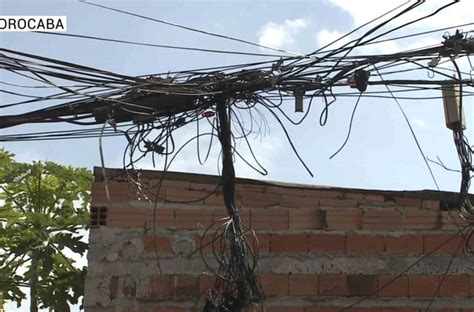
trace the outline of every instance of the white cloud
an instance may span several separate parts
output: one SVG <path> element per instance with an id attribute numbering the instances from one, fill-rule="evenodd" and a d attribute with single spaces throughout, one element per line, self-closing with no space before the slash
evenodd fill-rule
<path id="1" fill-rule="evenodd" d="M 353 39 L 357 38 L 372 27 L 388 19 L 415 2 L 402 0 L 362 0 L 358 1 L 348 0 L 327 0 L 333 5 L 338 8 L 349 13 L 353 20 L 353 22 L 350 28 L 354 28 L 362 25 L 396 7 L 401 5 L 401 8 L 374 22 L 351 36 L 351 38 L 345 38 L 330 47 L 335 48 Z M 441 11 L 434 16 L 415 23 L 405 28 L 396 31 L 392 34 L 388 35 L 390 37 L 440 28 L 469 23 L 473 23 L 472 14 L 474 11 L 474 1 L 461 1 Z M 413 49 L 441 43 L 443 40 L 440 33 L 398 41 L 390 41 L 377 44 L 364 46 L 357 49 L 357 54 L 372 53 L 377 53 L 388 54 L 400 51 Z M 412 11 L 391 22 L 373 35 L 375 35 L 432 13 L 444 5 L 451 3 L 451 0 L 431 0 L 424 3 Z M 317 33 L 316 39 L 320 47 L 345 34 L 335 29 L 323 29 Z M 454 32 L 453 28 L 450 32 Z"/>
<path id="2" fill-rule="evenodd" d="M 415 3 L 415 1 L 395 0 L 361 0 L 357 1 L 349 0 L 329 0 L 330 3 L 349 13 L 353 18 L 354 22 L 354 26 L 359 26 L 377 17 L 398 6 L 403 5 L 401 9 L 409 6 Z M 472 12 L 474 12 L 474 1 L 470 0 L 463 0 L 445 9 L 434 16 L 416 23 L 416 27 L 446 27 L 459 24 L 470 23 L 473 21 L 472 16 Z M 425 2 L 414 10 L 405 15 L 399 19 L 397 24 L 409 21 L 429 14 L 441 7 L 452 2 L 452 0 L 431 0 Z M 395 12 L 400 12 L 400 8 L 399 10 Z M 402 5 L 407 2 L 409 3 Z"/>
<path id="3" fill-rule="evenodd" d="M 308 27 L 309 21 L 303 18 L 299 18 L 292 20 L 286 20 L 282 23 L 269 22 L 262 27 L 259 32 L 259 44 L 262 45 L 274 48 L 285 48 L 292 47 L 295 43 L 295 37 Z"/>
<path id="4" fill-rule="evenodd" d="M 354 22 L 354 26 L 359 26 L 375 18 L 384 13 L 388 10 L 392 8 L 405 2 L 406 1 L 400 0 L 386 0 L 382 1 L 376 0 L 361 0 L 357 1 L 349 0 L 329 0 L 330 3 L 336 6 L 349 13 L 353 18 Z"/>
<path id="5" fill-rule="evenodd" d="M 364 46 L 357 48 L 358 54 L 371 53 L 376 53 L 387 54 L 394 53 L 400 51 L 400 47 L 396 43 L 392 41 L 388 41 L 373 45 Z M 316 34 L 316 39 L 319 47 L 327 46 L 326 45 L 343 36 L 344 34 L 336 30 L 323 29 Z M 341 39 L 328 47 L 327 49 L 331 49 L 343 46 L 345 44 L 356 38 L 348 36 Z"/>
<path id="6" fill-rule="evenodd" d="M 318 43 L 319 47 L 325 46 L 330 43 L 344 35 L 344 34 L 336 30 L 333 30 L 323 29 L 316 34 L 316 39 Z M 334 47 L 343 45 L 349 41 L 351 40 L 348 36 L 334 43 Z"/>
<path id="7" fill-rule="evenodd" d="M 421 119 L 413 118 L 412 117 L 411 123 L 420 128 L 424 128 L 425 126 L 425 121 Z"/>

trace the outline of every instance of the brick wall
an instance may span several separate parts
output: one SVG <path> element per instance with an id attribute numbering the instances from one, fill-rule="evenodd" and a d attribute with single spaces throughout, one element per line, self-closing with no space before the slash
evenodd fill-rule
<path id="1" fill-rule="evenodd" d="M 259 244 L 261 281 L 266 295 L 265 312 L 294 312 L 339 311 L 361 301 L 345 311 L 411 311 L 424 312 L 434 296 L 430 311 L 474 311 L 474 257 L 463 250 L 462 237 L 456 228 L 466 226 L 460 218 L 446 210 L 456 199 L 456 194 L 430 191 L 412 192 L 374 191 L 281 184 L 240 179 L 237 184 L 237 203 L 244 223 L 257 233 Z M 199 250 L 202 243 L 202 256 L 212 263 L 212 248 L 206 244 L 211 236 L 203 237 L 204 230 L 212 223 L 225 216 L 222 193 L 202 198 L 215 189 L 220 178 L 202 175 L 168 173 L 164 180 L 156 207 L 146 198 L 155 200 L 153 195 L 137 191 L 118 170 L 108 169 L 110 200 L 106 198 L 104 184 L 98 169 L 92 191 L 89 267 L 86 285 L 86 311 L 142 311 L 181 312 L 196 311 L 213 279 L 203 262 Z M 142 173 L 142 182 L 149 186 L 154 186 L 160 177 L 159 172 L 147 171 Z"/>

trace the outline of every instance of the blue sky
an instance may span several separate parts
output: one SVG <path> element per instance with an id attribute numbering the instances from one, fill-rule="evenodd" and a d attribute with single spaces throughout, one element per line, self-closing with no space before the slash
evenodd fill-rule
<path id="1" fill-rule="evenodd" d="M 344 150 L 333 159 L 329 159 L 345 139 L 355 98 L 339 98 L 331 108 L 326 126 L 319 126 L 319 115 L 323 107 L 322 101 L 318 100 L 304 123 L 297 127 L 289 127 L 289 131 L 299 152 L 315 175 L 312 179 L 294 156 L 281 130 L 270 119 L 270 133 L 253 141 L 255 151 L 260 161 L 270 173 L 263 178 L 240 162 L 236 164 L 237 176 L 300 183 L 359 188 L 404 190 L 436 188 L 401 113 L 392 99 L 362 98 L 355 116 L 351 137 Z M 404 2 L 397 0 L 383 1 L 377 0 L 241 1 L 112 1 L 94 0 L 94 2 L 184 25 L 301 53 L 311 52 L 329 41 L 393 7 Z M 264 60 L 269 58 L 235 56 L 150 48 L 59 37 L 32 33 L 10 33 L 0 32 L 0 43 L 2 47 L 63 60 L 129 75 L 138 75 Z M 67 15 L 67 32 L 88 35 L 161 44 L 253 52 L 268 52 L 255 47 L 191 32 L 97 8 L 75 1 L 45 0 L 41 1 L 1 0 L 0 6 L 1 15 Z M 448 166 L 456 169 L 459 165 L 450 130 L 445 127 L 442 100 L 406 101 L 401 102 L 426 155 L 435 160 L 438 155 Z M 5 148 L 17 154 L 19 161 L 49 160 L 64 164 L 91 168 L 100 164 L 98 138 L 85 140 L 1 144 Z M 394 34 L 398 35 L 472 22 L 473 1 L 464 0 L 435 18 Z M 439 43 L 444 31 L 429 35 L 376 46 L 359 53 L 387 53 Z M 213 156 L 205 166 L 200 166 L 196 158 L 196 146 L 186 149 L 171 170 L 216 174 L 218 149 L 213 150 Z M 107 166 L 120 168 L 125 138 L 105 139 L 104 149 Z M 459 189 L 460 175 L 432 166 L 441 189 L 455 191 Z M 471 97 L 464 99 L 468 127 L 467 134 L 472 139 L 474 125 Z M 37 130 L 58 129 L 58 125 L 22 126 L 2 131 L 9 133 Z M 411 17 L 425 14 L 438 5 L 449 1 L 433 0 L 414 13 Z M 8 102 L 16 99 L 0 93 L 0 102 Z M 183 139 L 196 131 L 192 127 L 182 132 Z M 143 164 L 143 168 L 152 168 L 151 161 Z M 10 78 L 0 71 L 0 80 Z M 426 79 L 426 73 L 416 79 Z M 438 96 L 437 91 L 426 95 Z"/>

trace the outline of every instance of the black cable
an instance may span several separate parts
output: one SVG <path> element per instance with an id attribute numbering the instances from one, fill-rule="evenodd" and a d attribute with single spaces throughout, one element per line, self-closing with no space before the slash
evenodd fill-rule
<path id="1" fill-rule="evenodd" d="M 207 31 L 202 30 L 185 26 L 175 23 L 168 22 L 163 20 L 142 15 L 114 8 L 107 6 L 94 3 L 87 0 L 79 0 L 80 2 L 101 8 L 124 14 L 144 19 L 174 27 L 211 36 L 229 40 L 254 46 L 257 47 L 275 51 L 289 54 L 293 54 L 300 55 L 300 54 L 270 47 L 263 45 L 257 44 L 249 41 L 236 38 Z"/>
<path id="2" fill-rule="evenodd" d="M 389 89 L 388 85 L 385 86 L 388 92 L 389 92 L 396 103 L 404 118 L 408 126 L 413 138 L 422 157 L 434 183 L 437 189 L 439 190 L 439 186 L 437 182 L 431 167 L 428 162 L 419 142 L 416 135 L 406 114 L 404 110 L 396 97 L 392 93 L 390 88 Z M 374 64 L 374 69 L 378 74 L 382 81 L 383 81 L 383 77 L 382 76 L 375 65 Z"/>
<path id="3" fill-rule="evenodd" d="M 100 41 L 126 44 L 151 47 L 181 50 L 201 52 L 214 53 L 224 54 L 243 55 L 251 56 L 268 57 L 286 57 L 286 55 L 272 54 L 258 53 L 224 50 L 208 49 L 204 48 L 188 47 L 156 44 L 141 42 L 131 41 L 116 39 L 85 35 L 68 33 L 60 33 L 40 31 L 35 31 L 35 33 L 42 34 L 61 36 L 94 40 Z"/>
<path id="4" fill-rule="evenodd" d="M 329 159 L 331 159 L 335 156 L 344 148 L 348 141 L 351 133 L 353 121 L 360 99 L 362 95 L 362 93 L 360 93 L 358 97 L 355 105 L 352 112 L 351 116 L 348 130 L 345 141 L 343 143 L 340 147 L 335 153 L 331 155 Z"/>

